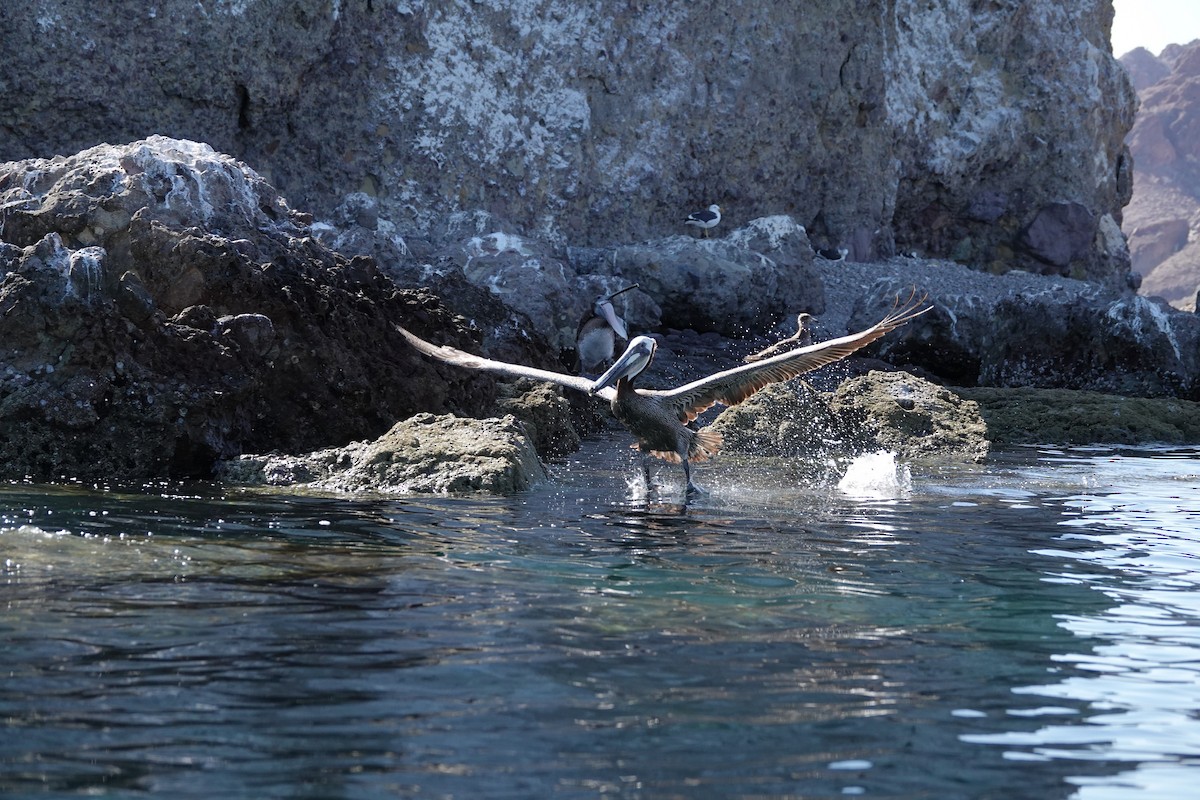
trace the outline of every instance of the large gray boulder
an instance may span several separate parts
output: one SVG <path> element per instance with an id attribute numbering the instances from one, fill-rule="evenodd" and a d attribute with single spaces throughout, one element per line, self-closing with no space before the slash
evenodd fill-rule
<path id="1" fill-rule="evenodd" d="M 1002 280 L 975 279 L 968 284 L 940 280 L 937 269 L 910 283 L 893 275 L 879 279 L 857 303 L 848 324 L 851 329 L 866 327 L 879 319 L 896 301 L 916 288 L 927 295 L 934 309 L 882 340 L 874 354 L 892 363 L 920 367 L 950 383 L 971 386 L 1065 388 L 1134 396 L 1200 399 L 1200 315 L 1177 311 L 1161 300 L 1106 292 L 1091 284 L 1059 280 L 1024 280 L 1018 275 L 1000 276 Z"/>
<path id="2" fill-rule="evenodd" d="M 669 327 L 713 331 L 729 336 L 741 336 L 764 331 L 781 316 L 801 311 L 818 312 L 824 307 L 821 285 L 812 267 L 813 253 L 805 229 L 786 215 L 754 220 L 724 237 L 703 239 L 681 236 L 641 244 L 616 247 L 604 262 L 612 272 L 639 284 L 642 291 L 652 296 L 661 308 L 661 324 Z"/>
<path id="3" fill-rule="evenodd" d="M 60 0 L 54 3 L 6 3 L 0 57 L 8 65 L 0 95 L 0 160 L 72 153 L 102 141 L 128 142 L 154 132 L 199 139 L 254 165 L 296 205 L 328 219 L 351 193 L 377 199 L 375 225 L 431 238 L 451 214 L 481 210 L 503 217 L 528 236 L 578 246 L 646 241 L 681 231 L 685 214 L 716 201 L 733 224 L 785 212 L 804 224 L 817 247 L 843 244 L 860 261 L 912 249 L 998 270 L 1016 267 L 1121 284 L 1129 263 L 1122 239 L 1111 235 L 1130 194 L 1131 166 L 1123 143 L 1136 109 L 1133 89 L 1109 50 L 1112 0 L 981 3 L 959 0 L 865 3 L 860 0 L 651 2 L 545 0 L 529 3 L 354 3 L 305 0 L 222 2 L 111 0 L 100 13 L 92 0 Z M 1060 233 L 1073 245 L 1063 252 L 1053 242 Z"/>
<path id="4" fill-rule="evenodd" d="M 460 275 L 473 286 L 491 293 L 528 322 L 528 327 L 560 350 L 573 350 L 578 323 L 591 310 L 594 299 L 638 283 L 639 288 L 623 294 L 614 302 L 631 332 L 638 333 L 667 327 L 686 328 L 735 336 L 766 332 L 778 318 L 803 311 L 818 312 L 823 308 L 822 284 L 813 267 L 813 252 L 804 228 L 786 214 L 757 219 L 714 239 L 678 235 L 631 245 L 596 248 L 557 248 L 547 242 L 504 231 L 500 222 L 489 215 L 472 215 L 454 226 L 456 238 L 423 262 L 415 255 L 388 273 L 402 285 L 436 285 L 447 291 L 447 275 Z M 348 243 L 343 233 L 328 237 L 332 243 Z"/>

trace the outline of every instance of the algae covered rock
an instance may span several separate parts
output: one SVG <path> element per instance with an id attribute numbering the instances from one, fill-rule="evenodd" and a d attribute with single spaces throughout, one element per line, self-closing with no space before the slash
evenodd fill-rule
<path id="1" fill-rule="evenodd" d="M 523 380 L 513 384 L 502 384 L 498 387 L 497 410 L 503 414 L 509 414 L 521 421 L 537 453 L 544 457 L 562 456 L 577 450 L 580 444 L 580 436 L 572 422 L 571 405 L 557 388 L 547 383 Z"/>
<path id="2" fill-rule="evenodd" d="M 846 433 L 840 421 L 835 418 L 829 404 L 829 394 L 811 389 L 808 385 L 799 381 L 783 384 L 770 384 L 739 405 L 725 410 L 714 420 L 711 427 L 723 436 L 723 452 L 788 457 L 810 457 L 844 449 Z"/>
<path id="3" fill-rule="evenodd" d="M 959 394 L 977 403 L 988 428 L 988 437 L 997 444 L 1086 444 L 1095 443 L 1118 444 L 1191 444 L 1200 442 L 1200 403 L 1176 398 L 1139 398 L 1084 391 L 1023 388 L 1019 389 L 971 388 L 954 390 Z"/>
<path id="4" fill-rule="evenodd" d="M 422 413 L 398 423 L 379 439 L 326 449 L 299 456 L 273 455 L 246 455 L 221 465 L 220 475 L 224 480 L 251 485 L 295 486 L 316 490 L 357 493 L 420 493 L 485 492 L 504 495 L 524 490 L 546 476 L 523 426 L 512 416 L 479 420 Z"/>
<path id="5" fill-rule="evenodd" d="M 985 458 L 989 450 L 988 432 L 977 403 L 961 397 L 949 389 L 903 372 L 872 371 L 841 383 L 829 401 L 831 412 L 852 430 L 859 441 L 872 442 L 880 449 L 892 450 L 902 457 L 948 456 L 977 462 Z"/>
<path id="6" fill-rule="evenodd" d="M 905 458 L 942 457 L 973 461 L 982 460 L 988 453 L 987 431 L 976 404 L 930 382 L 907 373 L 874 371 L 842 382 L 833 393 L 816 391 L 800 381 L 769 386 L 739 405 L 723 412 L 712 424 L 724 437 L 726 449 L 734 452 L 772 456 L 810 458 L 890 450 Z"/>

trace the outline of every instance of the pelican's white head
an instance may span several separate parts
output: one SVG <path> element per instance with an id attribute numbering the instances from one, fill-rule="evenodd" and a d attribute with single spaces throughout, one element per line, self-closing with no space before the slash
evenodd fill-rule
<path id="1" fill-rule="evenodd" d="M 593 394 L 605 387 L 613 385 L 622 378 L 633 378 L 642 372 L 650 365 L 657 347 L 656 341 L 651 337 L 642 335 L 636 337 L 630 341 L 625 351 L 604 374 L 593 383 L 589 390 Z"/>

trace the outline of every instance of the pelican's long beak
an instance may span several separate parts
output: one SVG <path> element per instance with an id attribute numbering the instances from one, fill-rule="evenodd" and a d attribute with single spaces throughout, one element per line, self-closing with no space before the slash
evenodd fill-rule
<path id="1" fill-rule="evenodd" d="M 613 385 L 622 378 L 631 378 L 639 374 L 648 367 L 653 357 L 657 344 L 653 338 L 646 336 L 638 336 L 631 341 L 625 351 L 604 374 L 593 383 L 588 392 L 594 394 L 604 387 Z"/>
<path id="2" fill-rule="evenodd" d="M 620 339 L 627 339 L 628 335 L 626 327 L 622 318 L 616 314 L 614 307 L 610 302 L 605 301 L 600 304 L 600 310 L 604 318 L 612 328 Z"/>

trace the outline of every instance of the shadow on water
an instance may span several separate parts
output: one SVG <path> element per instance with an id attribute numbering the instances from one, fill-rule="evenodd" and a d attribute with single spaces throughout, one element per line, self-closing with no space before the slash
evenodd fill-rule
<path id="1" fill-rule="evenodd" d="M 0 692 L 0 794 L 169 793 L 177 797 L 576 796 L 718 796 L 1061 797 L 1152 796 L 1191 766 L 1196 751 L 1198 574 L 1194 561 L 1198 455 L 1032 452 L 1001 456 L 985 467 L 915 466 L 858 493 L 839 489 L 845 464 L 801 478 L 790 465 L 721 463 L 697 474 L 709 493 L 684 505 L 680 477 L 665 471 L 657 493 L 638 486 L 636 461 L 594 443 L 539 488 L 518 497 L 339 498 L 283 495 L 193 485 L 103 490 L 19 485 L 0 488 L 0 631 L 6 643 Z"/>

